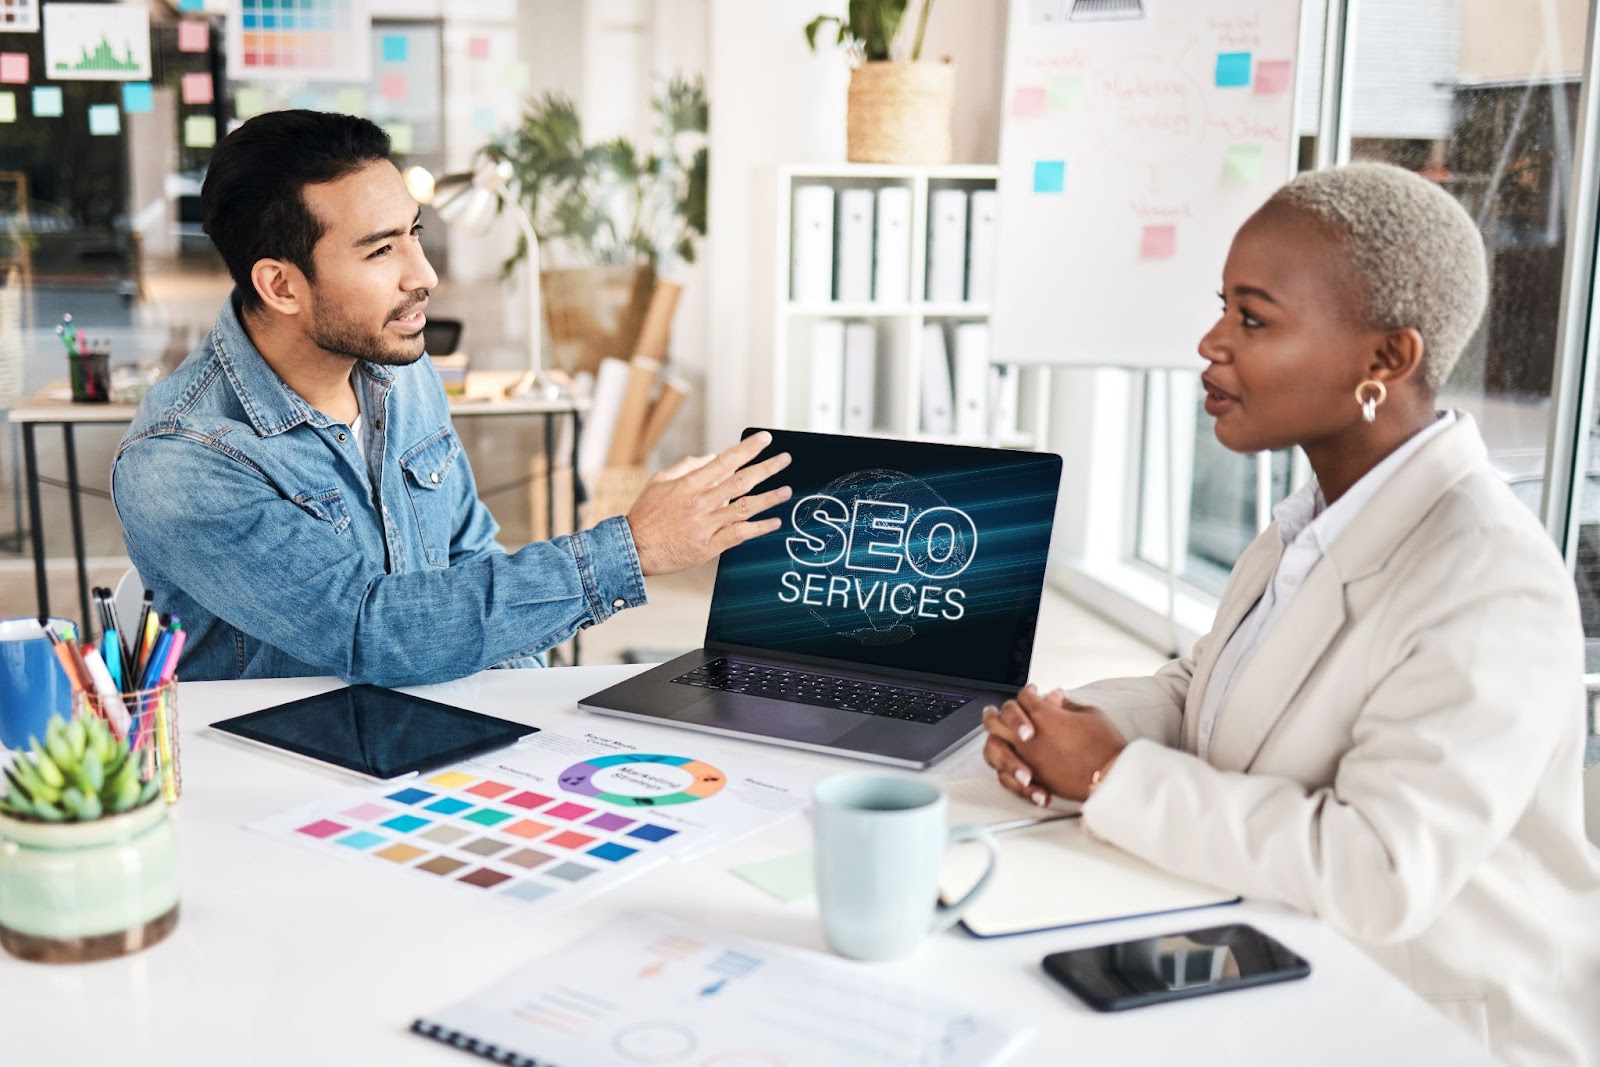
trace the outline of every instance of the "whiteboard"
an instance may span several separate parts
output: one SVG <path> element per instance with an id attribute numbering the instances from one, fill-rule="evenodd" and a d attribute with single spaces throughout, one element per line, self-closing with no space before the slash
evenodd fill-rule
<path id="1" fill-rule="evenodd" d="M 992 322 L 996 362 L 1199 369 L 1196 344 L 1218 315 L 1217 291 L 1227 250 L 1237 227 L 1294 171 L 1294 109 L 1300 4 L 1276 0 L 1012 0 L 1008 42 L 1000 162 L 1000 212 Z"/>

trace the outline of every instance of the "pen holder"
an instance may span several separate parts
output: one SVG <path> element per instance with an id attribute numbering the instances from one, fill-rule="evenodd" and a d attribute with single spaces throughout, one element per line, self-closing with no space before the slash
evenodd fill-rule
<path id="1" fill-rule="evenodd" d="M 147 779 L 159 777 L 163 797 L 168 805 L 178 802 L 182 786 L 178 722 L 177 678 L 149 689 L 112 697 L 96 693 L 78 692 L 74 699 L 75 716 L 80 718 L 97 717 L 107 719 L 121 735 L 132 737 L 132 758 L 138 761 L 141 777 Z"/>
<path id="2" fill-rule="evenodd" d="M 109 351 L 91 351 L 82 353 L 68 352 L 69 374 L 73 402 L 109 403 L 110 396 Z"/>

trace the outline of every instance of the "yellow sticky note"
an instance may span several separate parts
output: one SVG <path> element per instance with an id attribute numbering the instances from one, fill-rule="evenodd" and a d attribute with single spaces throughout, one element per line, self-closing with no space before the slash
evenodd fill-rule
<path id="1" fill-rule="evenodd" d="M 341 113 L 360 116 L 366 113 L 366 95 L 364 90 L 360 88 L 346 88 L 338 91 L 337 96 L 337 110 Z"/>
<path id="2" fill-rule="evenodd" d="M 1263 147 L 1259 145 L 1232 145 L 1227 151 L 1224 162 L 1224 179 L 1230 182 L 1253 182 L 1258 180 L 1262 173 L 1264 153 Z"/>
<path id="3" fill-rule="evenodd" d="M 240 118 L 249 118 L 267 111 L 265 92 L 260 88 L 241 87 L 234 92 L 235 114 Z"/>
<path id="4" fill-rule="evenodd" d="M 0 92 L 0 123 L 15 123 L 17 115 L 16 94 L 11 91 Z"/>
<path id="5" fill-rule="evenodd" d="M 1082 76 L 1075 74 L 1067 74 L 1054 77 L 1048 88 L 1048 104 L 1052 109 L 1067 110 L 1075 108 L 1082 99 L 1084 86 Z"/>
<path id="6" fill-rule="evenodd" d="M 413 152 L 413 134 L 412 127 L 406 123 L 389 123 L 382 127 L 390 137 L 392 153 L 405 154 Z"/>
<path id="7" fill-rule="evenodd" d="M 184 142 L 187 147 L 198 148 L 210 148 L 216 144 L 216 122 L 213 116 L 191 115 L 184 120 Z"/>

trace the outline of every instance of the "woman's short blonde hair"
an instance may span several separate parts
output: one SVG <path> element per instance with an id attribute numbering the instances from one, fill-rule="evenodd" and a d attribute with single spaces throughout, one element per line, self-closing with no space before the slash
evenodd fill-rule
<path id="1" fill-rule="evenodd" d="M 1386 164 L 1363 163 L 1303 173 L 1274 193 L 1268 202 L 1301 211 L 1327 227 L 1341 241 L 1355 271 L 1367 324 L 1379 329 L 1416 328 L 1425 342 L 1420 376 L 1425 384 L 1435 394 L 1447 379 L 1476 328 L 1486 304 L 1488 283 L 1484 244 L 1478 228 L 1461 204 L 1437 185 L 1409 171 Z"/>

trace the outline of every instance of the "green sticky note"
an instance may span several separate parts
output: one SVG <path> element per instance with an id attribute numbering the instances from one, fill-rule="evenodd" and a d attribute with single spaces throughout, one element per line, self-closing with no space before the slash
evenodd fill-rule
<path id="1" fill-rule="evenodd" d="M 508 89 L 519 92 L 526 91 L 529 84 L 529 65 L 521 62 L 506 63 L 501 69 L 501 78 L 503 86 Z"/>
<path id="2" fill-rule="evenodd" d="M 216 144 L 216 124 L 213 116 L 190 115 L 184 120 L 184 142 L 186 146 L 194 148 L 210 148 Z"/>
<path id="3" fill-rule="evenodd" d="M 337 97 L 337 111 L 344 114 L 360 116 L 364 115 L 366 110 L 366 95 L 364 90 L 360 88 L 347 88 L 338 90 Z"/>
<path id="4" fill-rule="evenodd" d="M 0 92 L 0 123 L 15 123 L 17 116 L 16 94 L 10 91 Z"/>
<path id="5" fill-rule="evenodd" d="M 1051 82 L 1048 88 L 1048 103 L 1050 108 L 1060 110 L 1069 110 L 1075 108 L 1082 99 L 1084 87 L 1082 76 L 1074 74 L 1056 76 Z"/>
<path id="6" fill-rule="evenodd" d="M 1228 148 L 1224 162 L 1224 179 L 1230 182 L 1255 182 L 1261 177 L 1263 165 L 1264 153 L 1263 147 L 1259 145 L 1233 145 Z"/>
<path id="7" fill-rule="evenodd" d="M 797 903 L 813 898 L 815 890 L 813 856 L 810 852 L 798 852 L 731 868 L 732 872 L 782 903 Z"/>
<path id="8" fill-rule="evenodd" d="M 392 152 L 400 154 L 406 154 L 413 151 L 413 131 L 411 125 L 406 123 L 391 123 L 383 125 L 383 128 L 390 138 Z"/>
<path id="9" fill-rule="evenodd" d="M 267 108 L 264 89 L 249 87 L 241 87 L 234 92 L 234 103 L 236 116 L 241 119 L 246 119 L 265 112 Z"/>

